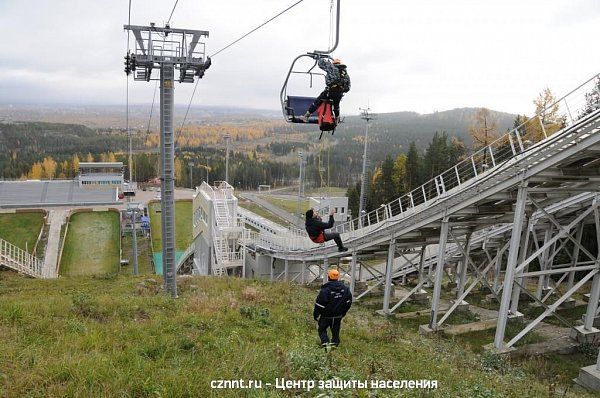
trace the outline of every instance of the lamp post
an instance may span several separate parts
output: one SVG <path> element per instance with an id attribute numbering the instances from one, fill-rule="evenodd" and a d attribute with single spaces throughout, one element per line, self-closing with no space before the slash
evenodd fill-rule
<path id="1" fill-rule="evenodd" d="M 360 108 L 361 112 L 361 119 L 366 120 L 365 139 L 363 157 L 362 173 L 361 178 L 361 186 L 359 202 L 359 227 L 362 227 L 363 222 L 363 218 L 366 198 L 366 191 L 368 182 L 367 178 L 368 156 L 368 141 L 369 123 L 373 118 L 370 112 L 370 108 L 365 108 L 367 109 Z"/>
<path id="2" fill-rule="evenodd" d="M 193 172 L 194 162 L 189 161 L 188 165 L 190 168 L 190 185 L 192 190 L 194 189 L 193 178 Z"/>
<path id="3" fill-rule="evenodd" d="M 227 134 L 223 137 L 226 139 L 226 157 L 225 176 L 225 181 L 229 183 L 229 162 L 230 142 L 231 135 Z"/>

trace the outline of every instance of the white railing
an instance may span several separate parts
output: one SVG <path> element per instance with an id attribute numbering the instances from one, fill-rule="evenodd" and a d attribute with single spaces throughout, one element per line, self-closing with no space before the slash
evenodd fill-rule
<path id="1" fill-rule="evenodd" d="M 44 278 L 43 267 L 44 262 L 31 254 L 0 238 L 0 264 L 17 271 L 33 277 Z"/>
<path id="2" fill-rule="evenodd" d="M 413 214 L 452 191 L 471 184 L 506 161 L 518 156 L 527 154 L 529 150 L 555 132 L 573 124 L 585 114 L 591 112 L 586 106 L 586 95 L 596 89 L 596 81 L 600 78 L 600 74 L 597 74 L 537 114 L 485 147 L 480 149 L 454 166 L 417 188 L 395 200 L 358 218 L 353 219 L 334 228 L 338 232 L 347 233 L 349 237 L 354 237 L 364 235 L 376 228 L 383 221 L 393 218 L 398 218 L 406 213 Z M 561 117 L 561 124 L 549 123 L 543 120 L 550 111 Z"/>

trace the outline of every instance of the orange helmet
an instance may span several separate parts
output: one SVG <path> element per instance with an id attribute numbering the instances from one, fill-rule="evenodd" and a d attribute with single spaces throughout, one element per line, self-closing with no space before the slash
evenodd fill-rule
<path id="1" fill-rule="evenodd" d="M 332 270 L 329 270 L 328 275 L 329 280 L 338 280 L 339 278 L 339 274 L 338 270 L 334 269 L 330 269 Z"/>

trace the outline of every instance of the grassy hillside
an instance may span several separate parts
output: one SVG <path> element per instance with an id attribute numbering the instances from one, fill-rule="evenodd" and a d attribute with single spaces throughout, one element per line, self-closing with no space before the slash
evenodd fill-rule
<path id="1" fill-rule="evenodd" d="M 559 396 L 549 393 L 549 385 L 540 383 L 533 375 L 496 358 L 478 356 L 453 341 L 423 337 L 399 322 L 374 315 L 371 311 L 355 305 L 342 325 L 342 346 L 328 354 L 318 347 L 314 321 L 310 316 L 316 290 L 286 284 L 224 278 L 191 278 L 180 281 L 180 299 L 172 300 L 160 292 L 152 280 L 144 281 L 143 277 L 67 278 L 51 281 L 28 279 L 5 272 L 0 274 L 0 367 L 0 396 L 235 397 L 276 397 L 317 396 L 321 391 L 278 390 L 266 387 L 261 390 L 211 390 L 210 381 L 217 379 L 254 379 L 275 383 L 275 378 L 328 380 L 332 378 L 365 380 L 437 379 L 441 388 L 430 393 L 420 390 L 401 391 L 404 397 L 526 397 Z M 398 390 L 339 390 L 329 392 L 327 396 L 368 397 L 398 397 Z M 569 391 L 564 397 L 578 396 Z"/>
<path id="2" fill-rule="evenodd" d="M 175 201 L 175 240 L 176 250 L 180 251 L 184 251 L 188 248 L 192 241 L 192 210 L 193 206 L 191 201 Z M 153 202 L 148 206 L 152 233 L 152 252 L 160 252 L 162 249 L 160 202 Z"/>
<path id="3" fill-rule="evenodd" d="M 41 229 L 43 222 L 44 215 L 41 213 L 7 213 L 3 214 L 0 214 L 0 238 L 3 239 L 24 250 L 28 247 L 29 253 L 33 250 Z"/>
<path id="4" fill-rule="evenodd" d="M 119 214 L 115 212 L 85 212 L 75 214 L 71 216 L 63 250 L 59 272 L 61 276 L 75 276 L 103 274 L 118 271 L 120 262 L 119 243 L 120 235 Z"/>

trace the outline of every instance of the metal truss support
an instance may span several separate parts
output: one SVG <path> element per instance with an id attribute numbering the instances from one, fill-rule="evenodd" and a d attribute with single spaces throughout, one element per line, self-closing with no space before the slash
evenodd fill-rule
<path id="1" fill-rule="evenodd" d="M 570 326 L 570 324 L 556 313 L 556 309 L 567 300 L 588 281 L 594 277 L 592 286 L 591 295 L 595 293 L 595 302 L 590 301 L 587 313 L 592 315 L 589 323 L 573 328 L 571 336 L 578 340 L 581 338 L 586 339 L 600 332 L 599 330 L 593 328 L 593 320 L 598 307 L 598 298 L 600 298 L 600 280 L 598 276 L 600 262 L 597 257 L 592 255 L 570 232 L 583 222 L 593 212 L 597 215 L 598 209 L 598 200 L 594 200 L 593 204 L 578 215 L 565 226 L 561 225 L 554 216 L 548 213 L 544 207 L 537 203 L 533 197 L 528 198 L 543 215 L 546 220 L 553 225 L 553 229 L 557 232 L 554 236 L 546 240 L 544 244 L 531 254 L 515 268 L 513 276 L 509 275 L 511 268 L 507 268 L 507 275 L 505 279 L 505 285 L 494 345 L 497 349 L 507 349 L 511 347 L 530 331 L 546 317 L 552 314 Z M 537 318 L 532 321 L 507 343 L 503 344 L 503 334 L 505 329 L 507 312 L 503 311 L 503 305 L 507 305 L 504 299 L 507 295 L 508 284 L 512 281 L 516 287 L 526 293 L 545 309 Z M 587 271 L 586 275 L 570 288 L 552 304 L 548 306 L 543 302 L 549 295 L 541 299 L 527 290 L 525 285 L 514 279 L 514 274 L 531 277 L 537 277 L 541 275 L 564 274 L 559 283 L 565 278 L 567 273 L 576 271 Z M 541 258 L 544 252 L 555 246 L 558 241 L 564 238 L 572 242 L 588 257 L 592 260 L 593 265 L 583 265 L 590 263 L 578 262 L 575 267 L 554 268 L 533 272 L 522 272 L 536 258 Z M 596 215 L 597 230 L 600 229 L 600 224 Z M 518 228 L 515 224 L 513 231 Z M 501 334 L 502 340 L 497 339 Z M 509 266 L 511 265 L 509 252 Z M 556 250 L 561 250 L 562 246 Z"/>
<path id="2" fill-rule="evenodd" d="M 525 215 L 525 211 L 527 195 L 527 185 L 520 185 L 518 189 L 516 206 L 513 223 L 513 228 L 510 242 L 507 266 L 505 275 L 504 284 L 500 306 L 494 342 L 494 347 L 499 350 L 504 349 L 504 342 L 505 330 L 507 322 L 511 297 L 520 245 L 521 236 Z"/>
<path id="3" fill-rule="evenodd" d="M 506 242 L 506 244 L 500 248 L 497 252 L 495 259 L 494 266 L 494 278 L 492 290 L 496 295 L 499 294 L 501 287 L 502 289 L 502 285 L 500 282 L 500 277 L 502 264 L 502 260 L 507 249 L 508 249 L 510 242 Z"/>
<path id="4" fill-rule="evenodd" d="M 421 250 L 419 258 L 419 272 L 418 270 L 419 278 L 419 285 L 423 285 L 425 278 L 424 273 L 425 257 L 426 249 L 427 245 L 421 246 Z"/>
<path id="5" fill-rule="evenodd" d="M 273 281 L 274 279 L 274 271 L 275 259 L 276 258 L 272 257 L 271 258 L 270 265 L 271 263 L 270 270 L 270 281 Z"/>
<path id="6" fill-rule="evenodd" d="M 525 214 L 521 225 L 526 225 L 526 227 L 522 232 L 519 264 L 523 264 L 530 254 L 532 242 L 530 240 L 530 235 L 531 233 L 535 234 L 533 228 L 533 221 Z M 519 284 L 513 284 L 512 298 L 510 304 L 510 313 L 515 316 L 519 316 L 518 308 L 520 297 L 520 290 L 519 285 L 524 285 L 526 282 L 526 278 L 522 275 L 523 271 L 516 272 L 517 279 L 515 279 Z M 524 271 L 528 271 L 528 264 Z M 513 234 L 515 233 L 513 227 Z M 535 235 L 534 240 L 535 242 Z"/>
<path id="7" fill-rule="evenodd" d="M 303 260 L 302 262 L 301 277 L 301 282 L 304 286 L 307 282 L 306 281 L 306 274 L 307 266 L 306 261 Z"/>
<path id="8" fill-rule="evenodd" d="M 600 274 L 596 273 L 594 276 L 590 293 L 590 297 L 587 308 L 585 320 L 583 327 L 584 331 L 590 331 L 594 330 L 593 324 L 597 312 L 598 306 L 598 302 L 600 298 Z"/>
<path id="9" fill-rule="evenodd" d="M 442 221 L 440 231 L 440 235 L 438 249 L 437 264 L 435 274 L 434 290 L 433 292 L 431 314 L 429 328 L 434 331 L 439 327 L 437 321 L 439 313 L 441 288 L 444 271 L 445 257 L 446 247 L 449 229 L 449 220 L 446 216 Z"/>
<path id="10" fill-rule="evenodd" d="M 467 276 L 468 263 L 469 259 L 468 258 L 470 253 L 471 239 L 471 233 L 466 235 L 466 239 L 463 257 L 460 262 L 459 272 L 457 273 L 459 278 L 457 288 L 457 298 L 461 297 L 464 292 Z"/>
<path id="11" fill-rule="evenodd" d="M 548 282 L 549 276 L 543 273 L 539 277 L 536 292 L 536 297 L 541 301 L 545 290 L 548 289 Z M 545 271 L 551 267 L 550 252 L 551 247 L 549 247 L 542 252 L 540 263 L 540 270 Z M 552 237 L 552 224 L 544 231 L 544 246 L 549 242 Z"/>
<path id="12" fill-rule="evenodd" d="M 328 274 L 329 266 L 328 259 L 326 256 L 323 261 L 323 273 L 322 278 L 323 284 L 327 283 L 328 279 Z"/>
<path id="13" fill-rule="evenodd" d="M 591 331 L 593 328 L 594 319 L 598 314 L 598 303 L 600 299 L 600 274 L 596 274 L 593 280 L 585 319 L 583 327 L 585 331 Z M 599 197 L 597 195 L 594 201 L 594 217 L 596 233 L 596 240 L 598 251 L 595 264 L 600 270 L 600 212 L 598 206 Z M 600 371 L 600 354 L 599 352 L 598 368 Z"/>
<path id="14" fill-rule="evenodd" d="M 433 266 L 431 264 L 428 268 L 427 275 L 427 279 L 424 286 L 429 288 L 430 287 L 432 286 L 432 281 L 431 283 L 432 278 L 432 274 L 433 270 L 432 271 Z"/>
<path id="15" fill-rule="evenodd" d="M 362 281 L 363 280 L 363 276 L 364 272 L 363 262 L 360 262 L 358 265 L 358 281 Z"/>
<path id="16" fill-rule="evenodd" d="M 571 267 L 575 267 L 577 264 L 579 256 L 579 245 L 574 245 L 573 249 Z M 581 223 L 577 231 L 576 240 L 581 244 L 582 237 L 585 224 Z M 569 273 L 567 289 L 571 289 L 574 283 L 575 273 L 573 271 Z"/>
<path id="17" fill-rule="evenodd" d="M 350 290 L 354 298 L 355 295 L 356 279 L 357 254 L 355 249 L 353 249 L 352 252 L 351 266 L 350 277 Z"/>
<path id="18" fill-rule="evenodd" d="M 286 282 L 289 281 L 289 262 L 287 258 L 285 258 L 284 263 L 284 279 Z"/>
<path id="19" fill-rule="evenodd" d="M 384 288 L 383 311 L 385 315 L 390 313 L 389 307 L 392 284 L 392 278 L 396 248 L 396 241 L 394 235 L 392 234 L 389 245 L 388 252 L 387 262 L 386 266 L 385 283 Z"/>

